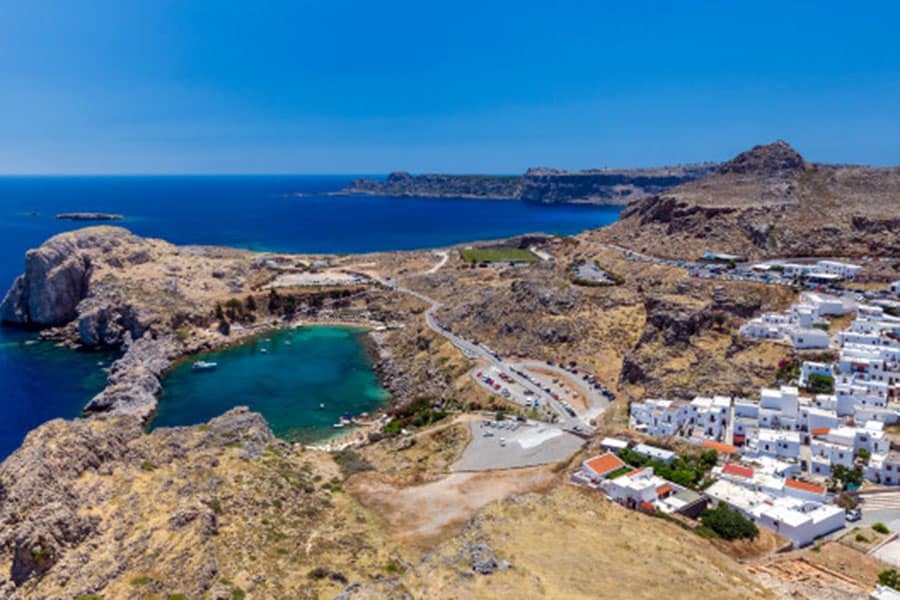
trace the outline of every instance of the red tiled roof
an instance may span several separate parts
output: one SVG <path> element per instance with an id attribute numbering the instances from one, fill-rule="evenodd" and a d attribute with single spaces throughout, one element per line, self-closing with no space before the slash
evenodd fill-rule
<path id="1" fill-rule="evenodd" d="M 785 486 L 802 491 L 818 494 L 825 494 L 826 488 L 822 486 L 795 480 L 785 480 Z"/>
<path id="2" fill-rule="evenodd" d="M 645 501 L 641 501 L 639 506 L 643 509 L 650 512 L 654 512 L 655 511 L 655 507 L 650 503 Z"/>
<path id="3" fill-rule="evenodd" d="M 723 472 L 740 476 L 748 478 L 753 478 L 754 472 L 752 468 L 740 466 L 738 465 L 729 463 L 723 466 Z"/>
<path id="4" fill-rule="evenodd" d="M 720 453 L 729 454 L 738 453 L 738 448 L 732 445 L 725 444 L 709 440 L 701 442 L 701 446 L 705 448 L 712 449 Z"/>
<path id="5" fill-rule="evenodd" d="M 612 472 L 625 466 L 625 463 L 619 459 L 616 455 L 609 453 L 603 454 L 586 461 L 585 466 L 587 467 L 599 476 L 603 476 Z"/>
<path id="6" fill-rule="evenodd" d="M 645 470 L 645 467 L 641 467 L 631 471 L 624 476 L 629 477 L 638 474 Z"/>
<path id="7" fill-rule="evenodd" d="M 821 428 L 814 428 L 811 430 L 811 434 L 814 435 L 824 435 L 829 433 L 830 429 L 831 428 L 823 427 Z"/>
<path id="8" fill-rule="evenodd" d="M 671 485 L 667 483 L 659 487 L 656 492 L 658 497 L 664 496 L 666 494 L 672 491 L 672 487 Z"/>

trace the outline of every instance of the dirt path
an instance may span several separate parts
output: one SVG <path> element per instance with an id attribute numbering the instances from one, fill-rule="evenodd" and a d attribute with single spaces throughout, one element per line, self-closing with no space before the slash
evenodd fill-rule
<path id="1" fill-rule="evenodd" d="M 349 491 L 361 503 L 384 519 L 393 537 L 402 543 L 420 547 L 433 547 L 446 535 L 451 535 L 479 509 L 489 503 L 506 497 L 510 495 L 544 489 L 556 478 L 549 467 L 539 467 L 484 473 L 456 473 L 434 482 L 412 487 L 398 488 L 379 480 L 377 476 L 355 477 L 348 487 Z"/>

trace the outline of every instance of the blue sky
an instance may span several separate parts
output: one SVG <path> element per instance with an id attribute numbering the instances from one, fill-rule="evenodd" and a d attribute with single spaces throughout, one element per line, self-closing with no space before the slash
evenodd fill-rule
<path id="1" fill-rule="evenodd" d="M 0 173 L 377 173 L 392 170 L 515 173 L 536 165 L 560 167 L 641 166 L 725 159 L 755 144 L 784 138 L 811 160 L 900 165 L 900 4 L 885 2 L 529 2 L 349 2 L 339 0 L 268 2 L 0 0 Z"/>

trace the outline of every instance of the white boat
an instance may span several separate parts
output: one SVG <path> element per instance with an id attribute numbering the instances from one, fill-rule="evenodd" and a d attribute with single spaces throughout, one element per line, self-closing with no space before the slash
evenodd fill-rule
<path id="1" fill-rule="evenodd" d="M 266 348 L 261 348 L 260 351 L 262 353 L 268 353 L 268 349 Z"/>
<path id="2" fill-rule="evenodd" d="M 319 408 L 320 410 L 324 410 L 325 406 L 325 404 L 324 403 L 320 403 Z"/>
<path id="3" fill-rule="evenodd" d="M 192 366 L 192 370 L 197 371 L 202 371 L 213 370 L 217 368 L 217 362 L 195 361 Z"/>

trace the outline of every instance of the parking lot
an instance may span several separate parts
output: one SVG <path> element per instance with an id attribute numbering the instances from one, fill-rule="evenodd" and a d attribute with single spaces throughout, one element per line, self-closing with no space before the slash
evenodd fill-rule
<path id="1" fill-rule="evenodd" d="M 559 462 L 566 459 L 578 450 L 584 442 L 581 438 L 563 431 L 560 427 L 543 423 L 507 421 L 473 420 L 470 424 L 472 439 L 459 461 L 452 467 L 452 471 L 478 471 L 527 467 Z"/>

